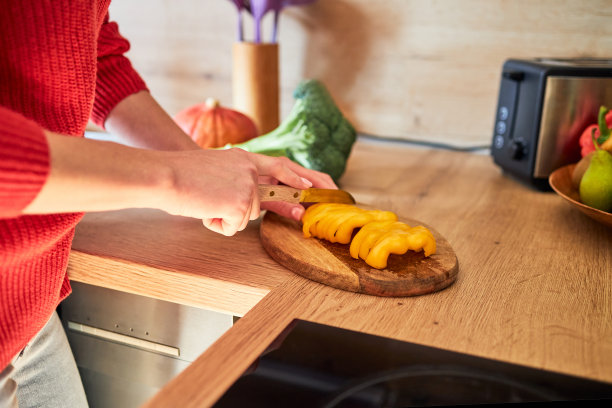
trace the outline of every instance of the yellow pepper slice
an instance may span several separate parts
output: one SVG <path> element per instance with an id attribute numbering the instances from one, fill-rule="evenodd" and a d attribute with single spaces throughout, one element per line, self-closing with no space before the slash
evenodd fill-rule
<path id="1" fill-rule="evenodd" d="M 350 255 L 356 259 L 361 258 L 369 265 L 378 269 L 387 268 L 389 254 L 405 254 L 408 250 L 423 251 L 425 256 L 430 256 L 436 252 L 436 242 L 431 232 L 422 226 L 413 227 L 398 221 L 396 215 L 390 211 L 372 210 L 365 210 L 350 204 L 320 203 L 311 206 L 306 210 L 302 219 L 303 225 L 303 235 L 307 238 L 313 236 L 333 242 L 345 244 L 351 243 L 350 248 Z M 356 228 L 360 228 L 359 232 L 351 239 L 353 232 Z"/>
<path id="2" fill-rule="evenodd" d="M 358 211 L 362 210 L 353 205 L 346 204 L 326 203 L 319 203 L 311 206 L 306 210 L 302 218 L 303 226 L 302 230 L 305 238 L 307 238 L 313 235 L 318 236 L 317 231 L 318 230 L 317 225 L 320 221 L 331 213 L 345 213 L 349 211 Z"/>
<path id="3" fill-rule="evenodd" d="M 349 219 L 355 216 L 357 216 L 356 212 L 351 211 L 344 213 L 337 213 L 327 217 L 326 219 L 321 221 L 318 225 L 321 232 L 320 236 L 331 242 L 339 242 L 336 238 L 336 233 L 340 225 L 344 223 Z"/>
<path id="4" fill-rule="evenodd" d="M 378 269 L 384 269 L 387 265 L 389 254 L 404 254 L 409 250 L 418 251 L 423 251 L 425 256 L 429 256 L 435 253 L 436 249 L 435 239 L 429 230 L 422 226 L 418 226 L 413 228 L 402 222 L 373 222 L 363 226 L 353 239 L 350 248 L 350 253 L 353 258 L 363 258 L 367 264 Z"/>
<path id="5" fill-rule="evenodd" d="M 393 213 L 389 211 L 371 210 L 364 210 L 353 205 L 343 204 L 320 203 L 312 206 L 307 209 L 302 219 L 303 225 L 303 233 L 306 238 L 313 236 L 335 242 L 346 244 L 350 242 L 352 234 L 355 228 L 358 228 L 370 222 L 380 220 L 389 220 L 393 221 L 397 220 L 397 216 Z"/>
<path id="6" fill-rule="evenodd" d="M 350 246 L 350 255 L 356 259 L 361 258 L 365 260 L 370 250 L 378 239 L 388 230 L 389 226 L 396 221 L 382 221 L 380 222 L 372 222 L 363 226 L 353 239 Z"/>
<path id="7" fill-rule="evenodd" d="M 372 222 L 381 221 L 397 221 L 397 215 L 390 211 L 370 210 L 363 213 L 355 215 L 347 219 L 340 225 L 336 228 L 335 237 L 335 241 L 340 243 L 347 244 L 350 242 L 354 229 L 362 227 Z"/>

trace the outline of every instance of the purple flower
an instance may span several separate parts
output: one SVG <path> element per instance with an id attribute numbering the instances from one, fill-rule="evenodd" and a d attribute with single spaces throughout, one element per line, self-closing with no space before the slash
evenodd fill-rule
<path id="1" fill-rule="evenodd" d="M 254 42 L 259 43 L 261 42 L 261 23 L 265 15 L 269 11 L 274 10 L 281 7 L 282 0 L 251 0 L 251 14 L 253 15 L 255 26 L 255 35 Z"/>
<path id="2" fill-rule="evenodd" d="M 243 8 L 246 8 L 243 0 L 229 0 L 234 3 L 237 8 L 238 15 L 237 34 L 238 41 L 242 41 L 244 40 L 243 29 L 243 25 L 242 12 Z"/>
<path id="3" fill-rule="evenodd" d="M 242 29 L 242 10 L 244 9 L 251 13 L 253 17 L 255 26 L 254 42 L 260 43 L 262 38 L 261 31 L 261 24 L 264 17 L 268 12 L 273 11 L 274 13 L 274 22 L 272 36 L 272 42 L 277 42 L 279 19 L 280 13 L 285 7 L 309 4 L 317 0 L 232 0 L 238 9 L 239 20 L 238 27 L 238 37 L 240 41 L 244 40 Z"/>

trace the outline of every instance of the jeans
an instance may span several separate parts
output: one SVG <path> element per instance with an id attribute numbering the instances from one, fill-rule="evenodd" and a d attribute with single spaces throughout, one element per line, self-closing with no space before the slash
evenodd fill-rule
<path id="1" fill-rule="evenodd" d="M 54 312 L 50 319 L 42 329 L 0 374 L 0 408 L 19 408 L 34 407 L 57 408 L 64 407 L 79 408 L 88 406 L 80 377 L 69 345 L 58 315 Z"/>

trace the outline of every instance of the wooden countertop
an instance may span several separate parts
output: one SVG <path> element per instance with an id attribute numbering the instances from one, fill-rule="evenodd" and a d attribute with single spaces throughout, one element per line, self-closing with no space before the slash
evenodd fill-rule
<path id="1" fill-rule="evenodd" d="M 171 301 L 244 316 L 192 364 L 149 401 L 146 406 L 211 406 L 291 320 L 297 318 L 465 353 L 612 383 L 612 231 L 579 213 L 553 193 L 538 192 L 504 176 L 489 156 L 438 150 L 420 149 L 360 141 L 355 146 L 341 186 L 353 194 L 358 202 L 393 211 L 434 226 L 452 245 L 460 262 L 457 283 L 438 293 L 408 298 L 382 298 L 345 292 L 307 280 L 284 269 L 267 256 L 259 243 L 257 222 L 231 239 L 207 231 L 198 220 L 173 217 L 151 209 L 88 214 L 78 226 L 69 267 L 70 279 Z"/>

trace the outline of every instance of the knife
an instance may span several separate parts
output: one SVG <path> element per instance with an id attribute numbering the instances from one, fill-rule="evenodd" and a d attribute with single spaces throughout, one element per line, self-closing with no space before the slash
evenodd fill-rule
<path id="1" fill-rule="evenodd" d="M 281 201 L 293 203 L 310 203 L 325 202 L 334 203 L 355 204 L 355 201 L 351 194 L 345 191 L 336 189 L 330 189 L 310 188 L 303 190 L 281 185 L 259 185 L 259 198 L 260 202 L 273 201 Z"/>

